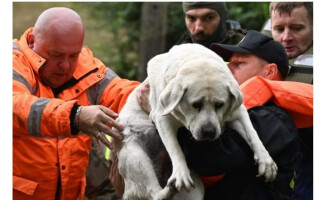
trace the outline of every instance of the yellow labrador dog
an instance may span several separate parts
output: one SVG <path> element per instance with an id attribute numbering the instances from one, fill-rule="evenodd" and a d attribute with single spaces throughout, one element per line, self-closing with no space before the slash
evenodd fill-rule
<path id="1" fill-rule="evenodd" d="M 273 181 L 277 174 L 277 166 L 261 142 L 251 123 L 246 109 L 242 103 L 242 95 L 238 85 L 222 58 L 209 49 L 197 44 L 183 44 L 172 48 L 168 53 L 158 55 L 150 60 L 148 64 L 148 78 L 150 85 L 150 103 L 151 107 L 150 120 L 147 115 L 138 104 L 136 96 L 137 89 L 131 94 L 125 106 L 119 115 L 118 121 L 125 126 L 124 134 L 125 138 L 122 143 L 117 145 L 119 161 L 119 170 L 125 181 L 125 188 L 124 199 L 152 199 L 156 200 L 165 199 L 203 199 L 204 192 L 201 182 L 188 168 L 184 155 L 179 145 L 176 137 L 178 128 L 183 126 L 190 130 L 194 139 L 199 140 L 216 140 L 221 134 L 224 126 L 229 126 L 238 132 L 249 145 L 254 153 L 254 158 L 258 165 L 258 176 L 265 176 L 265 181 Z M 162 162 L 166 163 L 167 154 L 171 161 L 172 167 L 169 177 L 165 182 Z"/>

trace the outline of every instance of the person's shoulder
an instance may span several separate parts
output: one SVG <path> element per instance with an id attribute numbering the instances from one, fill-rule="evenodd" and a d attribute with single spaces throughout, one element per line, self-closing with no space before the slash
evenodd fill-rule
<path id="1" fill-rule="evenodd" d="M 95 57 L 91 49 L 86 46 L 84 46 L 81 51 L 78 58 L 78 62 L 77 64 L 79 69 L 83 69 L 82 71 L 88 72 L 95 69 L 96 68 L 101 71 L 103 71 L 107 68 L 102 62 L 102 61 Z"/>
<path id="2" fill-rule="evenodd" d="M 291 138 L 296 138 L 297 134 L 296 129 L 297 129 L 294 121 L 290 115 L 285 110 L 275 104 L 271 100 L 263 105 L 254 107 L 248 110 L 248 113 L 251 121 L 257 132 L 260 136 L 260 138 L 264 137 L 268 137 L 268 138 L 272 137 L 275 139 L 284 136 Z M 279 141 L 280 143 L 285 141 Z"/>
<path id="3" fill-rule="evenodd" d="M 313 45 L 311 45 L 306 51 L 295 57 L 290 59 L 289 60 L 291 66 L 298 66 L 300 65 L 305 66 L 309 67 L 307 66 L 313 67 Z"/>
<path id="4" fill-rule="evenodd" d="M 305 52 L 301 54 L 296 57 L 289 59 L 289 63 L 291 67 L 288 75 L 286 79 L 284 80 L 290 81 L 294 81 L 312 84 L 313 82 L 313 44 L 312 46 L 308 48 Z"/>
<path id="5" fill-rule="evenodd" d="M 81 51 L 79 57 L 79 62 L 85 63 L 86 62 L 92 61 L 92 63 L 95 58 L 94 55 L 92 51 L 89 47 L 85 46 L 81 49 Z"/>
<path id="6" fill-rule="evenodd" d="M 188 31 L 185 31 L 181 36 L 176 43 L 176 45 L 188 43 L 192 43 L 192 41 L 190 35 Z"/>
<path id="7" fill-rule="evenodd" d="M 93 53 L 91 49 L 87 46 L 83 46 L 81 50 L 81 55 L 86 56 L 93 56 Z"/>
<path id="8" fill-rule="evenodd" d="M 239 43 L 245 35 L 246 31 L 245 29 L 239 29 L 235 30 L 227 30 L 222 41 L 220 43 L 231 45 L 235 45 Z"/>
<path id="9" fill-rule="evenodd" d="M 248 110 L 250 117 L 254 117 L 260 120 L 268 119 L 267 120 L 267 121 L 271 121 L 270 118 L 275 118 L 279 119 L 279 122 L 281 122 L 285 124 L 289 124 L 289 123 L 294 126 L 294 123 L 290 115 L 282 108 L 278 106 L 272 101 L 268 101 L 268 102 L 261 106 L 257 106 L 252 108 Z"/>
<path id="10" fill-rule="evenodd" d="M 226 25 L 226 32 L 225 32 L 223 40 L 220 43 L 232 45 L 235 45 L 241 41 L 247 32 L 247 30 L 242 28 L 239 22 L 232 20 L 227 20 Z"/>
<path id="11" fill-rule="evenodd" d="M 271 18 L 268 18 L 265 22 L 261 29 L 261 33 L 262 33 L 270 37 L 272 37 L 271 30 Z"/>

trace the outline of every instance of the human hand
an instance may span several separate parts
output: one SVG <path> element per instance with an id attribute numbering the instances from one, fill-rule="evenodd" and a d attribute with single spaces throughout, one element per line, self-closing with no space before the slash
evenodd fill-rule
<path id="1" fill-rule="evenodd" d="M 120 175 L 118 167 L 118 159 L 115 153 L 112 152 L 114 151 L 110 151 L 110 159 L 109 157 L 110 168 L 109 179 L 111 183 L 115 190 L 115 192 L 118 196 L 122 197 L 124 192 L 124 180 L 122 176 Z"/>
<path id="2" fill-rule="evenodd" d="M 99 141 L 101 142 L 110 149 L 114 149 L 114 145 L 106 138 L 104 134 L 106 134 L 118 140 L 123 140 L 123 135 L 107 126 L 109 125 L 116 128 L 117 130 L 122 131 L 124 127 L 113 119 L 119 116 L 111 110 L 101 105 L 92 105 L 90 106 L 83 106 L 80 112 L 79 119 L 79 130 L 87 134 L 92 137 L 94 143 L 100 151 Z"/>
<path id="3" fill-rule="evenodd" d="M 148 79 L 146 79 L 141 85 L 137 92 L 137 99 L 139 104 L 143 109 L 145 112 L 150 113 L 151 109 L 151 107 L 149 103 L 149 99 L 150 87 Z"/>

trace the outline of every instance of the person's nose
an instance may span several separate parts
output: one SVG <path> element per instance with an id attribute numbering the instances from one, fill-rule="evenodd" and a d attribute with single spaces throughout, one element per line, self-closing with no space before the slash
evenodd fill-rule
<path id="1" fill-rule="evenodd" d="M 291 41 L 292 39 L 293 41 L 293 38 L 291 30 L 290 30 L 287 28 L 286 28 L 283 33 L 282 41 L 287 42 Z"/>
<path id="2" fill-rule="evenodd" d="M 228 67 L 231 72 L 233 76 L 234 74 L 234 65 L 231 63 L 229 63 L 228 66 Z"/>
<path id="3" fill-rule="evenodd" d="M 64 57 L 58 64 L 60 68 L 63 72 L 65 72 L 69 69 L 70 65 L 69 58 L 68 57 Z"/>
<path id="4" fill-rule="evenodd" d="M 195 26 L 195 32 L 197 32 L 195 33 L 200 32 L 204 30 L 204 27 L 202 22 L 199 18 L 197 21 L 196 19 Z"/>

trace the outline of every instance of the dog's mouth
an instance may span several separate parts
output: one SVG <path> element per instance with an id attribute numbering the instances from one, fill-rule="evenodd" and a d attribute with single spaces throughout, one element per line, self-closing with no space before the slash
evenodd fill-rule
<path id="1" fill-rule="evenodd" d="M 219 137 L 207 137 L 203 136 L 199 137 L 193 136 L 193 138 L 197 141 L 213 141 L 217 139 Z"/>
<path id="2" fill-rule="evenodd" d="M 193 135 L 194 139 L 196 139 L 198 141 L 202 141 L 207 140 L 211 141 L 215 140 L 220 136 L 221 132 L 222 131 L 218 130 L 216 126 L 209 125 L 205 125 L 201 127 L 200 126 L 199 130 L 195 131 Z"/>

